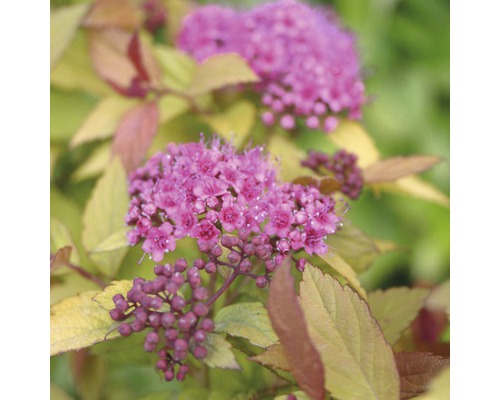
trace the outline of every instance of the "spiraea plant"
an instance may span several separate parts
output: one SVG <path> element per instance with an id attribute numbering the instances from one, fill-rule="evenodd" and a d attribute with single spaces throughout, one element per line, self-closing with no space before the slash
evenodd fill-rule
<path id="1" fill-rule="evenodd" d="M 51 138 L 51 367 L 51 391 L 55 398 L 131 400 L 178 399 L 425 399 L 449 385 L 449 281 L 393 283 L 378 284 L 370 274 L 387 253 L 408 258 L 408 243 L 396 239 L 410 228 L 404 219 L 394 236 L 388 235 L 395 217 L 386 196 L 403 195 L 405 204 L 423 202 L 446 211 L 448 195 L 418 175 L 443 161 L 442 155 L 408 154 L 385 157 L 363 123 L 362 107 L 371 107 L 357 37 L 332 8 L 294 0 L 272 1 L 251 8 L 200 4 L 176 0 L 97 0 L 54 7 L 51 13 L 51 99 L 55 114 Z M 373 229 L 373 215 L 380 223 Z"/>

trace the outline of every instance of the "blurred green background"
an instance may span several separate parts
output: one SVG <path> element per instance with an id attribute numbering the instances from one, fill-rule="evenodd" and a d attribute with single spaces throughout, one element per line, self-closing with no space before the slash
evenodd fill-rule
<path id="1" fill-rule="evenodd" d="M 374 138 L 383 158 L 399 155 L 430 154 L 442 157 L 443 162 L 421 176 L 449 196 L 450 188 L 450 2 L 445 0 L 424 1 L 415 0 L 317 0 L 310 3 L 334 8 L 346 28 L 358 35 L 358 47 L 365 78 L 366 91 L 371 101 L 364 107 L 362 123 Z M 380 257 L 361 278 L 363 285 L 369 290 L 380 287 L 384 288 L 397 285 L 410 285 L 416 282 L 430 284 L 438 283 L 449 278 L 450 270 L 450 213 L 448 208 L 413 198 L 384 193 L 378 199 L 366 191 L 356 202 L 352 202 L 348 216 L 353 223 L 375 238 L 390 240 L 407 248 L 408 252 L 393 252 Z M 266 2 L 261 0 L 228 1 L 202 1 L 200 2 L 246 7 Z"/>

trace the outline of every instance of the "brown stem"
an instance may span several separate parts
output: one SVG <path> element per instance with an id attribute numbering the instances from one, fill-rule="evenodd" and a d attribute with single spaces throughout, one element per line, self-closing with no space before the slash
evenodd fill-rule
<path id="1" fill-rule="evenodd" d="M 107 283 L 83 268 L 68 261 L 65 264 L 72 270 L 77 273 L 84 278 L 93 282 L 103 289 L 107 286 Z M 51 253 L 51 258 L 53 258 L 55 254 Z"/>

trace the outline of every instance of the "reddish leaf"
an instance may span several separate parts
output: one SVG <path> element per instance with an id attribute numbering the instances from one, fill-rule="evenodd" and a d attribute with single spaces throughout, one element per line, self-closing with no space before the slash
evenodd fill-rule
<path id="1" fill-rule="evenodd" d="M 71 246 L 65 246 L 59 249 L 58 249 L 56 253 L 52 256 L 51 255 L 50 266 L 51 271 L 56 269 L 62 266 L 67 265 L 70 259 L 72 248 Z"/>
<path id="2" fill-rule="evenodd" d="M 401 353 L 395 353 L 395 359 L 400 377 L 401 389 L 401 400 L 410 399 L 425 391 L 430 380 L 434 377 L 444 368 L 450 365 L 449 359 L 431 353 L 421 352 L 403 352 Z"/>
<path id="3" fill-rule="evenodd" d="M 128 0 L 96 0 L 93 5 L 91 10 L 85 19 L 83 25 L 89 28 L 111 28 L 111 27 L 129 30 L 134 30 L 140 27 L 141 21 L 141 11 Z"/>
<path id="4" fill-rule="evenodd" d="M 440 157 L 424 155 L 415 155 L 411 156 L 400 156 L 394 157 L 384 160 L 378 161 L 370 165 L 363 170 L 363 176 L 364 182 L 368 184 L 394 181 L 400 178 L 427 170 L 442 160 Z"/>
<path id="5" fill-rule="evenodd" d="M 130 172 L 139 166 L 145 155 L 158 128 L 159 113 L 158 108 L 156 103 L 144 103 L 125 114 L 118 127 L 113 140 L 112 149 L 113 154 L 119 155 L 127 172 Z"/>
<path id="6" fill-rule="evenodd" d="M 145 81 L 149 81 L 150 77 L 143 63 L 141 52 L 141 48 L 139 39 L 137 31 L 135 32 L 132 37 L 129 43 L 127 51 L 129 58 L 134 65 L 137 72 L 139 78 Z"/>
<path id="7" fill-rule="evenodd" d="M 449 323 L 446 313 L 443 311 L 434 311 L 425 307 L 420 310 L 418 317 L 412 322 L 412 331 L 416 349 L 422 351 L 430 351 L 439 355 L 448 356 L 450 351 L 449 344 L 440 342 L 440 337 Z"/>
<path id="8" fill-rule="evenodd" d="M 318 352 L 311 340 L 307 330 L 307 326 L 294 289 L 294 281 L 290 273 L 291 263 L 286 261 L 278 269 L 274 275 L 270 287 L 268 305 L 268 310 L 272 325 L 279 338 L 292 374 L 295 378 L 299 387 L 313 399 L 323 400 L 325 394 L 324 385 L 324 369 Z"/>
<path id="9" fill-rule="evenodd" d="M 128 57 L 127 50 L 130 42 L 131 34 L 127 32 L 116 29 L 107 29 L 105 30 L 90 30 L 88 33 L 89 47 L 92 63 L 97 73 L 103 80 L 112 82 L 116 85 L 123 88 L 128 88 L 137 73 L 134 65 Z"/>

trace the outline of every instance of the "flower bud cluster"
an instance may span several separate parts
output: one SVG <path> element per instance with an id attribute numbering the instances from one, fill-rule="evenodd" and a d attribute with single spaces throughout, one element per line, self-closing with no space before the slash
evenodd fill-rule
<path id="1" fill-rule="evenodd" d="M 323 239 L 337 230 L 340 220 L 335 211 L 335 200 L 320 193 L 318 189 L 312 186 L 305 187 L 297 184 L 281 183 L 277 180 L 275 167 L 264 153 L 262 147 L 250 148 L 243 152 L 237 152 L 233 146 L 214 137 L 210 146 L 204 143 L 170 144 L 165 153 L 159 153 L 149 160 L 146 165 L 132 173 L 130 177 L 129 191 L 132 197 L 125 222 L 133 228 L 128 232 L 129 244 L 136 245 L 143 239 L 142 248 L 156 262 L 161 262 L 166 252 L 175 250 L 177 240 L 186 237 L 194 238 L 201 252 L 218 257 L 222 254 L 219 243 L 225 233 L 235 237 L 233 246 L 237 249 L 231 256 L 236 261 L 237 254 L 249 264 L 251 256 L 265 262 L 267 267 L 281 262 L 284 256 L 292 251 L 304 250 L 308 254 L 325 254 L 328 250 Z"/>
<path id="2" fill-rule="evenodd" d="M 185 18 L 177 42 L 178 47 L 200 61 L 216 54 L 235 52 L 245 58 L 261 80 L 254 88 L 261 93 L 264 110 L 261 117 L 265 125 L 279 124 L 286 130 L 294 129 L 298 119 L 304 120 L 309 129 L 321 129 L 328 132 L 335 129 L 338 122 L 337 117 L 345 115 L 352 119 L 360 119 L 361 107 L 365 100 L 365 91 L 353 34 L 341 28 L 336 17 L 294 0 L 281 0 L 273 3 L 264 4 L 246 12 L 240 12 L 214 5 L 199 7 Z"/>
<path id="3" fill-rule="evenodd" d="M 300 163 L 304 166 L 308 167 L 317 172 L 321 171 L 322 168 L 332 173 L 336 180 L 340 182 L 341 186 L 341 192 L 353 199 L 359 198 L 363 185 L 362 171 L 357 164 L 357 155 L 348 152 L 344 149 L 341 150 L 331 155 L 315 151 L 310 151 L 307 158 Z"/>
<path id="4" fill-rule="evenodd" d="M 142 5 L 143 10 L 145 15 L 144 24 L 145 28 L 150 32 L 154 34 L 157 31 L 166 23 L 167 17 L 167 11 L 163 5 L 161 0 L 145 0 Z"/>
<path id="5" fill-rule="evenodd" d="M 204 359 L 207 355 L 207 349 L 205 343 L 208 335 L 214 328 L 214 322 L 207 316 L 209 311 L 206 302 L 208 295 L 208 290 L 203 286 L 200 271 L 204 269 L 206 263 L 200 259 L 195 261 L 193 266 L 189 268 L 185 259 L 179 259 L 173 264 L 157 264 L 154 270 L 156 278 L 150 281 L 140 278 L 134 279 L 132 287 L 126 295 L 116 294 L 113 298 L 115 308 L 110 311 L 111 318 L 116 321 L 122 321 L 118 328 L 118 332 L 123 336 L 129 336 L 135 332 L 148 331 L 144 343 L 144 350 L 148 352 L 156 352 L 158 359 L 156 366 L 164 375 L 165 380 L 170 381 L 175 378 L 181 382 L 190 368 L 185 362 L 189 352 L 197 359 Z"/>

